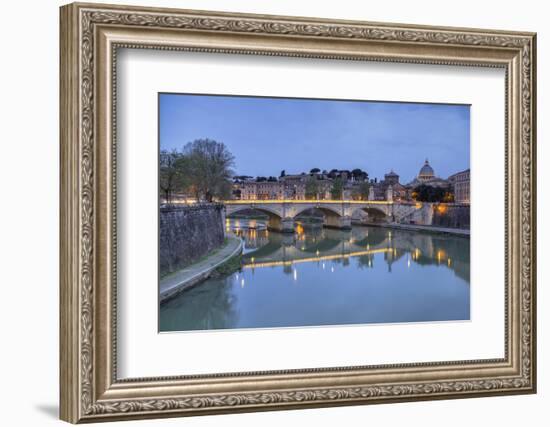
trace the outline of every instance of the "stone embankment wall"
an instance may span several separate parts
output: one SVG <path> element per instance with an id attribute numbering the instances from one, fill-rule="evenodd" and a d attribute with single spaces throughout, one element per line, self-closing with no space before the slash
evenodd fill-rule
<path id="1" fill-rule="evenodd" d="M 466 229 L 470 229 L 470 206 L 463 204 L 456 204 L 422 203 L 422 206 L 411 213 L 402 214 L 399 210 L 396 213 L 396 222 L 404 224 L 429 225 L 431 226 L 453 228 Z M 408 206 L 397 206 L 402 210 Z"/>
<path id="2" fill-rule="evenodd" d="M 160 257 L 159 261 L 160 275 L 162 276 L 186 267 L 199 259 L 211 251 L 222 246 L 224 239 L 224 214 L 222 205 L 214 204 L 202 204 L 204 205 L 181 206 L 172 206 L 161 208 L 159 221 L 160 225 L 159 238 L 159 247 Z"/>
<path id="3" fill-rule="evenodd" d="M 470 205 L 452 204 L 439 205 L 435 204 L 433 207 L 433 217 L 431 225 L 440 227 L 444 227 L 464 229 L 470 229 Z"/>
<path id="4" fill-rule="evenodd" d="M 401 223 L 407 224 L 428 225 L 432 224 L 433 215 L 433 211 L 432 204 L 428 203 L 422 203 L 420 208 L 419 208 L 412 204 L 399 204 L 394 206 L 394 212 L 393 217 L 396 222 Z"/>

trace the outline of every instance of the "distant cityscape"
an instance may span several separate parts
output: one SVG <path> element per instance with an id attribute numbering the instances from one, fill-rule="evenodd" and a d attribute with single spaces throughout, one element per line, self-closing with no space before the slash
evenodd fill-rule
<path id="1" fill-rule="evenodd" d="M 158 174 L 159 204 L 159 331 L 297 327 L 352 324 L 462 320 L 470 320 L 470 168 L 469 157 L 470 107 L 466 105 L 407 103 L 170 94 L 160 97 L 160 145 Z"/>
<path id="2" fill-rule="evenodd" d="M 470 169 L 457 172 L 445 179 L 436 175 L 427 158 L 415 178 L 409 183 L 400 183 L 400 176 L 392 170 L 385 174 L 383 179 L 370 178 L 367 172 L 360 169 L 346 170 L 340 170 L 334 169 L 329 171 L 316 168 L 297 174 L 287 174 L 284 169 L 278 177 L 271 176 L 265 177 L 261 176 L 257 177 L 238 175 L 233 177 L 231 198 L 237 200 L 336 200 L 403 201 L 414 201 L 418 200 L 438 202 L 470 204 Z"/>

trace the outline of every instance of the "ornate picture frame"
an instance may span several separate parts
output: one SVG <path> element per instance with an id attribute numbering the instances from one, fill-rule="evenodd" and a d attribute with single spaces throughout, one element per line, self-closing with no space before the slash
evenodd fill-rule
<path id="1" fill-rule="evenodd" d="M 536 392 L 536 145 L 536 35 L 532 33 L 360 22 L 76 3 L 61 7 L 60 122 L 61 148 L 60 259 L 60 351 L 61 419 L 73 423 L 268 410 L 530 393 Z M 155 378 L 117 379 L 116 287 L 117 251 L 116 218 L 116 64 L 118 48 L 185 51 L 425 64 L 461 65 L 504 68 L 506 74 L 505 167 L 506 204 L 505 221 L 505 357 L 501 359 L 286 370 Z"/>

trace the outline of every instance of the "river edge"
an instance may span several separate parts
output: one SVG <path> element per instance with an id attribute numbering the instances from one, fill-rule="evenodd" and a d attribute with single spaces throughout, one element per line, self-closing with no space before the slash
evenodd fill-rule
<path id="1" fill-rule="evenodd" d="M 230 263 L 235 259 L 241 257 L 244 245 L 242 239 L 234 235 L 227 235 L 228 242 L 227 245 L 219 251 L 209 256 L 204 260 L 199 263 L 176 272 L 165 278 L 160 280 L 159 287 L 159 303 L 162 304 L 178 295 L 182 292 L 193 287 L 208 278 L 219 268 Z"/>
<path id="2" fill-rule="evenodd" d="M 459 229 L 443 227 L 437 227 L 422 225 L 407 224 L 381 223 L 366 223 L 364 224 L 351 224 L 357 226 L 364 226 L 386 228 L 402 230 L 407 231 L 417 231 L 429 233 L 433 234 L 450 235 L 467 238 L 471 237 L 470 236 L 470 229 Z"/>
<path id="3" fill-rule="evenodd" d="M 456 236 L 398 230 L 391 231 L 387 228 L 354 226 L 351 231 L 326 229 L 320 233 L 307 229 L 297 231 L 294 237 L 274 232 L 257 233 L 247 228 L 241 228 L 236 231 L 245 243 L 242 260 L 246 261 L 238 274 L 214 275 L 162 305 L 159 314 L 159 330 L 163 332 L 182 331 L 301 327 L 335 325 L 454 320 L 465 320 L 469 314 L 469 239 Z M 301 263 L 302 257 L 319 259 Z M 443 282 L 450 286 L 439 286 Z M 250 263 L 250 269 L 243 266 Z"/>
<path id="4" fill-rule="evenodd" d="M 182 292 L 195 286 L 207 279 L 219 269 L 225 266 L 230 266 L 236 259 L 241 257 L 244 245 L 242 239 L 232 234 L 227 236 L 229 243 L 220 251 L 209 256 L 197 265 L 193 265 L 179 271 L 160 281 L 159 303 L 162 304 L 178 295 Z M 470 238 L 470 230 L 407 224 L 381 223 L 372 223 L 367 224 L 352 224 L 355 226 L 367 226 L 428 233 L 430 234 L 451 235 L 466 238 Z"/>

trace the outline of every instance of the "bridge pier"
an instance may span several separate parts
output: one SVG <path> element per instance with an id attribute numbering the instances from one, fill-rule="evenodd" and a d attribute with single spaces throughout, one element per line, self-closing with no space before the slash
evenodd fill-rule
<path id="1" fill-rule="evenodd" d="M 285 233 L 294 233 L 295 222 L 293 218 L 287 217 L 283 218 L 279 218 L 274 216 L 270 216 L 268 223 L 268 229 L 274 231 Z"/>
<path id="2" fill-rule="evenodd" d="M 293 218 L 286 217 L 281 220 L 281 232 L 286 233 L 294 233 L 295 222 Z"/>
<path id="3" fill-rule="evenodd" d="M 329 228 L 342 229 L 346 230 L 351 229 L 351 216 L 341 216 L 341 217 L 334 215 L 326 215 L 325 218 L 324 226 Z"/>

